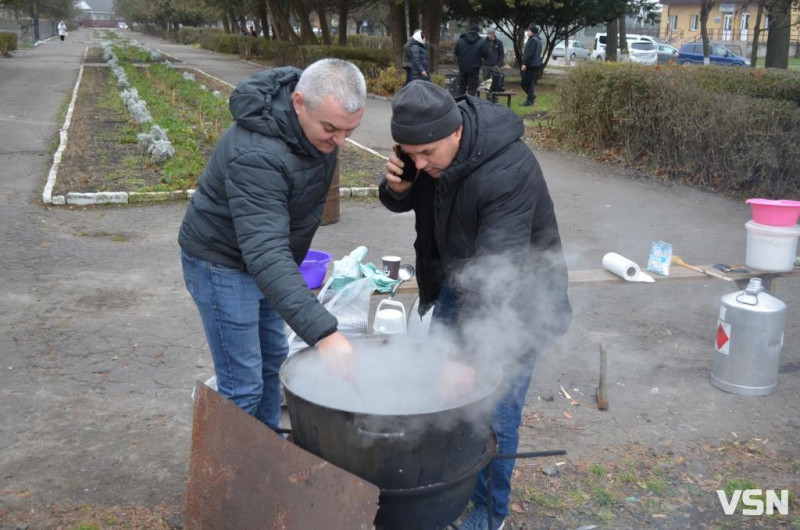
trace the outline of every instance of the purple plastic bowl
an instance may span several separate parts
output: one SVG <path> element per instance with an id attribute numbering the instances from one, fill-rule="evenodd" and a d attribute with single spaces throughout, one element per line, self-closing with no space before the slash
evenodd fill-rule
<path id="1" fill-rule="evenodd" d="M 299 270 L 309 288 L 314 289 L 318 288 L 323 284 L 327 271 L 328 264 L 332 259 L 332 255 L 323 251 L 310 249 L 299 267 Z"/>

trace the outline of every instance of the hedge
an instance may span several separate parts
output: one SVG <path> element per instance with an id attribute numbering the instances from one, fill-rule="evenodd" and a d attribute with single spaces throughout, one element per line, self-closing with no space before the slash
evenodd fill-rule
<path id="1" fill-rule="evenodd" d="M 560 85 L 560 96 L 555 103 L 551 118 L 554 129 L 561 138 L 574 147 L 597 152 L 617 152 L 629 164 L 649 166 L 670 177 L 711 190 L 737 196 L 756 196 L 772 198 L 798 197 L 800 192 L 800 108 L 789 96 L 791 88 L 778 90 L 770 87 L 789 86 L 780 73 L 755 74 L 749 70 L 724 67 L 692 67 L 670 66 L 643 67 L 639 65 L 589 62 L 574 69 Z"/>
<path id="2" fill-rule="evenodd" d="M 0 56 L 10 56 L 13 51 L 17 50 L 18 42 L 18 37 L 16 32 L 0 32 Z"/>

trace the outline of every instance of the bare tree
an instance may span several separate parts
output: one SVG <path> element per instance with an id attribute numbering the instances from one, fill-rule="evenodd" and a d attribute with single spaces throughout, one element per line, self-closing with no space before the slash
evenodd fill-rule
<path id="1" fill-rule="evenodd" d="M 709 15 L 711 10 L 716 3 L 716 0 L 701 0 L 700 15 L 701 34 L 703 45 L 703 56 L 704 54 L 703 62 L 706 66 L 710 64 L 710 43 L 709 41 L 707 24 Z"/>
<path id="2" fill-rule="evenodd" d="M 775 0 L 766 6 L 767 8 L 770 22 L 770 26 L 767 38 L 767 50 L 765 60 L 765 67 L 788 69 L 788 60 L 790 40 L 791 22 L 791 0 Z"/>

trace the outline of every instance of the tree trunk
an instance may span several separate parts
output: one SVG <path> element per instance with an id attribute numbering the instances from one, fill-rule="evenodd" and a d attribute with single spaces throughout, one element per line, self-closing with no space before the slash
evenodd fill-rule
<path id="1" fill-rule="evenodd" d="M 306 0 L 295 0 L 294 5 L 296 10 L 297 18 L 299 19 L 301 30 L 301 35 L 300 37 L 303 44 L 316 44 L 317 40 L 310 22 L 310 14 L 306 4 Z"/>
<path id="2" fill-rule="evenodd" d="M 407 31 L 408 35 L 412 34 L 416 29 L 423 29 L 420 20 L 420 10 L 417 4 L 412 0 L 406 0 L 407 11 L 408 15 L 408 20 Z"/>
<path id="3" fill-rule="evenodd" d="M 272 22 L 273 28 L 279 40 L 291 42 L 293 44 L 300 45 L 301 41 L 299 37 L 295 32 L 289 21 L 289 17 L 281 8 L 278 4 L 277 0 L 267 0 L 267 2 Z"/>
<path id="4" fill-rule="evenodd" d="M 30 15 L 32 19 L 32 24 L 34 32 L 34 36 L 35 42 L 39 42 L 40 38 L 39 14 L 37 2 L 33 1 L 30 5 Z"/>
<path id="5" fill-rule="evenodd" d="M 258 0 L 257 5 L 257 15 L 265 38 L 269 38 L 269 22 L 268 11 L 267 7 L 266 0 Z"/>
<path id="6" fill-rule="evenodd" d="M 703 65 L 710 65 L 710 46 L 707 23 L 711 8 L 715 5 L 715 0 L 701 0 L 700 15 L 701 36 L 703 44 Z"/>
<path id="7" fill-rule="evenodd" d="M 767 40 L 767 48 L 765 60 L 765 67 L 770 68 L 778 68 L 787 69 L 789 52 L 791 23 L 790 16 L 790 8 L 791 2 L 788 0 L 776 1 L 768 7 L 769 21 L 770 25 Z"/>
<path id="8" fill-rule="evenodd" d="M 225 33 L 230 33 L 232 32 L 231 27 L 231 23 L 227 14 L 223 14 L 222 18 L 223 28 Z"/>
<path id="9" fill-rule="evenodd" d="M 626 23 L 625 16 L 624 14 L 619 17 L 618 21 L 619 43 L 619 47 L 623 55 L 628 54 L 628 49 Z"/>
<path id="10" fill-rule="evenodd" d="M 392 40 L 392 51 L 393 63 L 396 68 L 400 69 L 401 67 L 403 52 L 403 47 L 407 39 L 407 32 L 405 14 L 405 2 L 394 0 L 389 0 L 390 4 L 390 29 Z"/>
<path id="11" fill-rule="evenodd" d="M 330 29 L 327 18 L 327 12 L 325 4 L 326 0 L 316 0 L 315 5 L 318 16 L 323 44 L 328 46 L 332 45 Z"/>
<path id="12" fill-rule="evenodd" d="M 606 61 L 613 62 L 617 62 L 618 34 L 618 19 L 613 19 L 607 23 L 606 42 Z"/>
<path id="13" fill-rule="evenodd" d="M 425 4 L 425 8 L 423 14 L 423 20 L 422 29 L 427 41 L 428 52 L 429 56 L 430 74 L 438 71 L 438 53 L 440 41 L 441 25 L 443 9 L 443 4 L 442 0 L 428 0 Z"/>
<path id="14" fill-rule="evenodd" d="M 760 28 L 763 10 L 763 3 L 759 1 L 758 5 L 756 18 L 753 30 L 753 40 L 751 54 L 751 65 L 754 69 L 757 63 L 758 57 L 758 52 L 760 32 Z"/>
<path id="15" fill-rule="evenodd" d="M 349 13 L 349 0 L 339 0 L 338 18 L 339 22 L 338 28 L 338 42 L 339 46 L 346 46 L 347 42 L 347 32 Z M 359 33 L 359 29 L 357 27 L 357 33 Z"/>

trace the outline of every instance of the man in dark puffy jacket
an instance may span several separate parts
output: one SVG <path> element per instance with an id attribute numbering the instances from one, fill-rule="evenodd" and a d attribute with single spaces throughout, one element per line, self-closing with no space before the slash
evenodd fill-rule
<path id="1" fill-rule="evenodd" d="M 537 354 L 565 332 L 571 320 L 571 309 L 567 294 L 567 274 L 554 207 L 539 164 L 521 138 L 525 132 L 521 119 L 507 108 L 469 96 L 456 103 L 446 91 L 430 83 L 413 82 L 396 93 L 392 103 L 391 133 L 398 146 L 386 165 L 387 172 L 379 186 L 380 201 L 392 212 L 415 211 L 416 255 L 421 315 L 434 304 L 431 342 L 437 340 L 434 331 L 455 330 L 461 354 L 466 354 L 474 371 L 460 367 L 442 379 L 453 387 L 446 389 L 449 395 L 480 380 L 481 365 L 503 368 L 507 385 L 490 421 L 497 435 L 499 453 L 516 453 L 519 440 L 518 429 Z M 492 462 L 493 490 L 492 529 L 501 527 L 508 510 L 513 460 L 496 459 Z M 483 470 L 473 495 L 474 509 L 460 526 L 462 530 L 486 529 L 489 520 L 487 470 Z"/>
<path id="2" fill-rule="evenodd" d="M 532 25 L 526 30 L 527 40 L 524 49 L 521 68 L 521 85 L 527 96 L 526 100 L 520 105 L 527 106 L 532 106 L 536 97 L 535 95 L 534 88 L 536 81 L 542 68 L 542 51 L 541 42 L 538 35 L 539 31 L 537 27 Z"/>
<path id="3" fill-rule="evenodd" d="M 461 35 L 455 46 L 455 54 L 457 59 L 459 71 L 458 78 L 458 94 L 461 95 L 467 93 L 471 95 L 476 95 L 479 82 L 480 70 L 487 52 L 483 45 L 483 41 L 478 32 L 479 27 L 474 25 L 469 27 L 469 31 Z"/>
<path id="4" fill-rule="evenodd" d="M 402 64 L 406 72 L 406 84 L 415 79 L 430 80 L 430 73 L 428 53 L 426 44 L 426 40 L 420 29 L 417 29 L 412 35 L 404 46 L 403 60 Z"/>
<path id="5" fill-rule="evenodd" d="M 280 386 L 277 372 L 288 352 L 284 321 L 309 345 L 316 345 L 328 363 L 344 372 L 352 358 L 352 346 L 337 329 L 337 319 L 320 304 L 298 271 L 322 218 L 322 212 L 336 164 L 338 148 L 361 122 L 367 90 L 362 73 L 351 63 L 336 59 L 324 59 L 309 66 L 304 72 L 290 66 L 266 70 L 240 83 L 230 98 L 229 106 L 236 122 L 223 134 L 198 182 L 198 187 L 187 209 L 179 234 L 185 284 L 199 310 L 214 363 L 219 391 L 244 410 L 271 427 L 277 427 L 280 414 Z"/>

